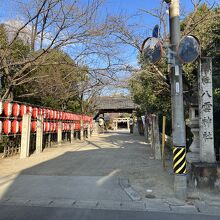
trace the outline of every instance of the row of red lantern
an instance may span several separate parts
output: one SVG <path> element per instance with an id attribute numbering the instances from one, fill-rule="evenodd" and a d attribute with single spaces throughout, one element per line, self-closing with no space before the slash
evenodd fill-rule
<path id="1" fill-rule="evenodd" d="M 30 106 L 20 105 L 17 103 L 11 104 L 13 103 L 7 102 L 4 104 L 4 108 L 3 109 L 3 104 L 1 100 L 0 102 L 0 113 L 1 115 L 4 111 L 4 114 L 8 117 L 12 115 L 15 117 L 22 116 L 26 113 L 31 113 L 32 111 L 32 107 Z"/>
<path id="2" fill-rule="evenodd" d="M 12 120 L 14 121 L 6 120 L 4 122 L 0 121 L 0 133 L 2 133 L 2 130 L 7 135 L 11 133 L 14 134 L 21 133 L 22 131 L 22 121 Z M 44 122 L 43 127 L 44 132 L 54 132 L 58 130 L 58 123 L 52 122 Z M 65 131 L 76 130 L 80 130 L 80 124 L 78 123 L 62 123 L 62 130 Z M 37 121 L 32 121 L 31 124 L 31 130 L 32 132 L 36 132 L 37 126 Z"/>
<path id="3" fill-rule="evenodd" d="M 92 117 L 84 115 L 83 116 L 83 121 L 86 122 L 92 122 Z"/>
<path id="4" fill-rule="evenodd" d="M 5 120 L 2 124 L 2 121 L 0 121 L 0 133 L 2 133 L 2 129 L 4 133 L 8 135 L 9 134 L 11 133 L 16 134 L 22 131 L 22 122 L 20 122 L 16 120 L 11 121 L 9 120 Z"/>
<path id="5" fill-rule="evenodd" d="M 1 100 L 0 103 L 0 114 L 2 114 L 4 110 L 4 114 L 8 117 L 12 115 L 15 117 L 22 116 L 26 113 L 31 113 L 33 118 L 37 118 L 38 115 L 43 115 L 45 119 L 64 120 L 69 120 L 78 121 L 81 119 L 81 115 L 79 115 L 71 113 L 59 111 L 48 109 L 38 108 L 24 105 L 20 105 L 17 103 L 11 104 L 13 103 L 7 102 L 5 103 L 3 109 L 3 104 Z M 87 116 L 83 116 L 83 120 L 86 121 L 91 121 L 91 117 Z"/>

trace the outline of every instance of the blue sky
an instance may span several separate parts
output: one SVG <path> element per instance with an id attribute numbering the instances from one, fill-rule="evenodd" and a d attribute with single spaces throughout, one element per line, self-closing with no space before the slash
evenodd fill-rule
<path id="1" fill-rule="evenodd" d="M 160 4 L 161 0 L 105 0 L 101 11 L 103 15 L 107 14 L 112 14 L 116 15 L 120 14 L 127 15 L 132 15 L 136 13 L 142 9 L 150 10 L 158 8 Z M 22 10 L 20 6 L 19 2 L 28 2 L 32 0 L 0 0 L 0 22 L 10 19 L 16 19 L 20 15 Z M 145 33 L 146 37 L 151 34 L 151 30 L 158 21 L 151 16 L 145 16 L 141 16 L 130 19 L 130 22 L 135 22 L 144 26 L 142 29 L 136 30 Z M 133 65 L 137 65 L 136 59 L 137 55 L 135 51 L 131 48 L 128 48 L 128 52 L 129 62 Z M 181 8 L 184 8 L 184 11 L 189 12 L 192 10 L 191 0 L 180 0 Z M 212 4 L 215 2 L 219 2 L 219 0 L 205 0 Z M 80 0 L 83 2 L 87 2 L 89 0 Z M 143 29 L 146 29 L 145 32 L 143 32 Z M 68 0 L 71 1 L 73 0 Z"/>
<path id="2" fill-rule="evenodd" d="M 160 4 L 161 0 L 105 0 L 104 6 L 101 11 L 103 15 L 108 14 L 118 15 L 119 14 L 128 15 L 132 15 L 136 13 L 141 9 L 150 10 L 158 8 Z M 4 21 L 10 19 L 16 19 L 21 11 L 20 4 L 17 2 L 27 2 L 30 0 L 0 0 L 0 21 Z M 140 24 L 146 27 L 146 37 L 148 37 L 147 35 L 151 34 L 151 30 L 158 21 L 151 16 L 141 16 L 137 17 L 131 18 L 131 22 L 135 22 Z M 132 48 L 126 48 L 127 52 L 126 56 L 127 60 L 130 65 L 137 66 L 137 52 Z M 191 0 L 180 0 L 182 10 L 184 7 L 184 11 L 189 12 L 192 10 Z M 219 3 L 219 0 L 208 0 L 209 3 L 212 4 L 215 2 Z M 82 0 L 82 2 L 87 2 L 87 0 Z M 143 31 L 142 29 L 137 31 Z M 125 77 L 122 74 L 121 77 Z M 68 1 L 74 1 L 70 0 Z"/>
<path id="3" fill-rule="evenodd" d="M 140 9 L 145 9 L 149 10 L 151 9 L 158 8 L 159 4 L 160 4 L 160 0 L 105 0 L 105 4 L 103 13 L 107 12 L 116 14 L 121 13 L 128 14 L 132 14 L 136 12 Z M 3 20 L 16 17 L 16 16 L 19 11 L 19 2 L 27 2 L 30 0 L 0 0 L 0 19 Z M 185 8 L 186 12 L 192 10 L 192 7 L 191 0 L 180 0 L 181 6 Z M 146 21 L 141 20 L 143 21 L 141 22 L 145 22 L 150 25 L 153 25 L 154 19 L 150 18 Z M 215 2 L 219 3 L 219 0 L 206 0 L 207 3 L 208 1 L 211 5 Z M 88 0 L 84 0 L 82 1 L 86 1 Z"/>

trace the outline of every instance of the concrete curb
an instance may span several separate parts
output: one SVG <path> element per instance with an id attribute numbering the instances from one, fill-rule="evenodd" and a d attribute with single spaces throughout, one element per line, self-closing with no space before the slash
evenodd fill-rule
<path id="1" fill-rule="evenodd" d="M 180 214 L 207 215 L 216 216 L 220 216 L 220 206 L 208 206 L 205 202 L 197 204 L 196 206 L 192 205 L 172 205 L 165 201 L 160 199 L 151 199 L 143 201 L 126 201 L 122 202 L 109 200 L 89 201 L 78 200 L 70 199 L 54 199 L 48 200 L 37 198 L 39 199 L 15 198 L 9 198 L 0 200 L 0 206 L 36 206 L 40 207 L 63 208 L 81 208 L 107 210 L 121 210 L 134 211 L 155 212 L 176 213 Z"/>

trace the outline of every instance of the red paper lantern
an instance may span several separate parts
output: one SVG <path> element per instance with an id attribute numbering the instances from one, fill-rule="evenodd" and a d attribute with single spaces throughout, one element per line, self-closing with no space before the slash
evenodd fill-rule
<path id="1" fill-rule="evenodd" d="M 10 132 L 11 134 L 11 121 L 9 120 L 5 120 L 3 123 L 3 129 L 5 134 L 8 135 Z"/>
<path id="2" fill-rule="evenodd" d="M 57 111 L 55 109 L 53 112 L 53 119 L 56 119 L 57 115 Z"/>
<path id="3" fill-rule="evenodd" d="M 20 116 L 23 116 L 25 113 L 26 115 L 27 109 L 26 105 L 21 105 L 20 108 Z"/>
<path id="4" fill-rule="evenodd" d="M 62 112 L 62 120 L 65 120 L 66 118 L 66 113 L 64 112 Z"/>
<path id="5" fill-rule="evenodd" d="M 75 130 L 80 130 L 80 124 L 81 123 L 77 122 L 75 124 Z"/>
<path id="6" fill-rule="evenodd" d="M 54 127 L 54 123 L 52 122 L 50 122 L 50 132 L 53 132 Z"/>
<path id="7" fill-rule="evenodd" d="M 43 115 L 43 109 L 42 108 L 38 108 L 38 115 Z"/>
<path id="8" fill-rule="evenodd" d="M 8 118 L 12 113 L 12 104 L 10 102 L 6 102 L 4 106 L 4 113 Z"/>
<path id="9" fill-rule="evenodd" d="M 0 114 L 4 113 L 3 112 L 3 104 L 1 100 L 0 102 Z"/>
<path id="10" fill-rule="evenodd" d="M 50 123 L 48 122 L 46 122 L 46 132 L 49 132 L 50 130 Z"/>
<path id="11" fill-rule="evenodd" d="M 33 108 L 31 106 L 27 106 L 26 109 L 27 113 L 31 114 L 32 115 Z"/>
<path id="12" fill-rule="evenodd" d="M 38 114 L 38 108 L 33 108 L 32 116 L 33 118 L 37 118 Z"/>
<path id="13" fill-rule="evenodd" d="M 44 132 L 49 132 L 50 130 L 50 122 L 46 121 L 45 123 L 44 121 Z"/>
<path id="14" fill-rule="evenodd" d="M 14 103 L 13 106 L 13 110 L 12 108 L 13 114 L 14 117 L 18 117 L 18 116 L 20 112 L 20 105 L 18 103 Z"/>
<path id="15" fill-rule="evenodd" d="M 51 110 L 50 111 L 50 119 L 53 119 L 53 115 L 54 117 L 53 112 L 55 111 Z"/>
<path id="16" fill-rule="evenodd" d="M 31 124 L 31 130 L 32 132 L 36 132 L 37 125 L 37 121 L 32 121 Z"/>
<path id="17" fill-rule="evenodd" d="M 75 119 L 76 121 L 80 121 L 80 115 L 75 115 Z"/>
<path id="18" fill-rule="evenodd" d="M 19 131 L 19 122 L 16 120 L 15 119 L 12 123 L 12 129 L 11 129 L 13 134 L 17 134 Z"/>

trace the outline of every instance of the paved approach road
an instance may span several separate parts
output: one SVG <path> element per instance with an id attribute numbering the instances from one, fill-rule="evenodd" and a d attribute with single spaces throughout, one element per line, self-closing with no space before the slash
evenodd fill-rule
<path id="1" fill-rule="evenodd" d="M 58 208 L 44 207 L 22 206 L 8 206 L 2 205 L 4 206 L 0 206 L 0 219 L 3 220 L 46 220 L 71 220 L 69 219 L 76 220 L 162 220 L 160 219 L 167 220 L 208 220 L 206 219 L 213 220 L 219 220 L 219 216 L 204 215 L 196 214 L 186 214 L 163 212 L 159 212 L 153 211 L 155 212 L 147 211 L 148 212 L 140 211 L 132 211 L 110 210 L 92 209 Z"/>
<path id="2" fill-rule="evenodd" d="M 34 219 L 46 220 L 55 219 L 105 220 L 112 219 L 128 220 L 145 219 L 167 219 L 171 220 L 186 219 L 198 220 L 209 219 L 219 219 L 220 213 L 220 201 L 198 201 L 194 204 L 191 200 L 186 203 L 173 198 L 173 176 L 171 172 L 163 170 L 161 161 L 153 160 L 151 147 L 145 142 L 144 137 L 130 135 L 128 132 L 113 132 L 94 137 L 86 141 L 82 142 L 77 141 L 71 144 L 46 149 L 40 154 L 34 154 L 24 160 L 20 160 L 18 156 L 2 159 L 0 159 L 0 219 L 13 219 L 17 220 Z M 147 194 L 150 190 L 151 194 Z"/>

